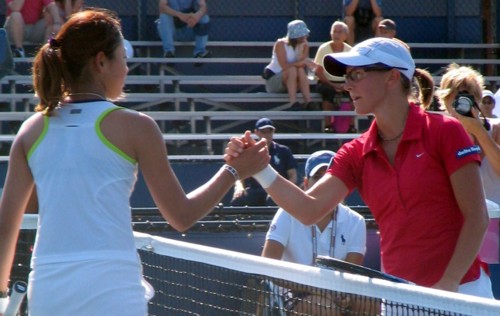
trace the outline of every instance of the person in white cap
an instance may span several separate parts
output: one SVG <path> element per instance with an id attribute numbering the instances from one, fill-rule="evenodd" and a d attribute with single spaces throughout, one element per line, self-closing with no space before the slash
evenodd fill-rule
<path id="1" fill-rule="evenodd" d="M 318 255 L 333 257 L 362 266 L 366 249 L 366 223 L 361 215 L 341 203 L 331 207 L 329 212 L 317 223 L 313 225 L 305 225 L 290 215 L 282 207 L 278 210 L 271 223 L 262 252 L 262 256 L 270 258 L 313 266 Z M 327 150 L 320 150 L 310 155 L 305 164 L 305 176 L 303 182 L 304 191 L 310 189 L 325 173 L 335 153 Z M 325 308 L 325 298 L 317 297 L 309 293 L 297 292 L 292 295 L 290 303 L 288 307 L 298 313 L 305 312 L 301 303 L 303 299 L 308 302 L 317 299 L 323 302 L 318 308 Z M 308 314 L 323 315 L 326 310 L 314 311 L 308 310 Z M 334 307 L 336 302 L 332 301 L 329 305 Z M 306 308 L 310 309 L 312 305 L 308 304 Z"/>
<path id="2" fill-rule="evenodd" d="M 423 286 L 485 297 L 493 298 L 491 281 L 485 270 L 486 265 L 478 255 L 489 221 L 479 169 L 480 159 L 479 148 L 473 144 L 468 134 L 456 119 L 439 114 L 429 113 L 410 100 L 413 79 L 417 79 L 422 105 L 432 102 L 434 87 L 432 78 L 428 72 L 416 68 L 410 52 L 401 44 L 390 39 L 377 37 L 359 43 L 348 52 L 326 55 L 324 62 L 326 71 L 333 75 L 346 75 L 345 89 L 350 92 L 357 114 L 373 114 L 374 120 L 368 131 L 339 149 L 325 176 L 306 192 L 279 176 L 268 166 L 253 176 L 266 190 L 277 204 L 305 224 L 315 224 L 331 211 L 331 206 L 339 203 L 356 188 L 376 219 L 380 232 L 381 256 L 383 271 Z M 248 130 L 243 137 L 233 137 L 226 148 L 225 161 L 231 161 L 250 148 L 254 142 Z"/>
<path id="3" fill-rule="evenodd" d="M 497 115 L 494 114 L 494 110 L 496 106 L 496 101 L 495 96 L 492 91 L 488 90 L 483 90 L 481 102 L 479 105 L 481 111 L 486 118 L 497 118 Z"/>
<path id="4" fill-rule="evenodd" d="M 277 40 L 274 45 L 271 60 L 265 68 L 262 76 L 265 80 L 266 91 L 270 93 L 288 93 L 290 104 L 290 109 L 297 110 L 306 109 L 315 105 L 311 102 L 310 85 L 307 75 L 306 68 L 310 62 L 309 57 L 309 47 L 307 39 L 309 35 L 310 31 L 305 23 L 301 20 L 295 20 L 288 23 L 287 32 L 286 36 Z M 301 92 L 304 100 L 303 104 L 297 101 L 297 94 L 299 90 Z"/>
<path id="5" fill-rule="evenodd" d="M 494 110 L 493 109 L 493 114 L 497 116 L 498 117 L 500 117 L 500 87 L 496 92 L 494 96 L 495 96 L 495 104 L 499 104 L 499 106 L 496 106 Z"/>

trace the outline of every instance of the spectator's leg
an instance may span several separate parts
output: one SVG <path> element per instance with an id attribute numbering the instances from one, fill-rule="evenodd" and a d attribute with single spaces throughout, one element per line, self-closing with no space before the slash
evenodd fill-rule
<path id="1" fill-rule="evenodd" d="M 358 6 L 359 0 L 345 0 L 343 1 L 344 5 L 344 21 L 347 25 L 349 29 L 349 33 L 347 39 L 347 43 L 352 46 L 354 45 L 355 37 L 355 21 L 354 14 Z"/>
<path id="2" fill-rule="evenodd" d="M 24 40 L 31 43 L 40 44 L 45 43 L 48 38 L 47 36 L 51 35 L 52 26 L 47 26 L 46 19 L 40 19 L 37 23 L 29 25 L 25 25 L 24 30 Z"/>
<path id="3" fill-rule="evenodd" d="M 207 51 L 206 48 L 208 41 L 208 36 L 210 23 L 210 19 L 208 15 L 204 15 L 199 21 L 197 25 L 194 27 L 193 32 L 194 30 L 194 35 L 195 45 L 193 55 L 196 56 L 200 54 L 205 55 Z"/>
<path id="4" fill-rule="evenodd" d="M 303 68 L 295 68 L 297 71 L 298 84 L 299 88 L 302 93 L 304 100 L 304 102 L 307 106 L 311 101 L 310 86 L 309 79 L 308 81 L 306 70 Z"/>
<path id="5" fill-rule="evenodd" d="M 383 19 L 383 17 L 381 16 L 375 16 L 372 20 L 371 26 L 371 30 L 372 30 L 374 37 L 376 33 L 377 35 L 377 31 L 378 25 Z"/>
<path id="6" fill-rule="evenodd" d="M 297 86 L 298 79 L 297 68 L 295 67 L 291 67 L 284 71 L 283 72 L 283 84 L 286 86 L 289 97 L 290 103 L 294 104 L 297 101 L 296 96 L 298 87 Z"/>
<path id="7" fill-rule="evenodd" d="M 336 109 L 334 102 L 336 94 L 335 88 L 330 85 L 322 83 L 323 82 L 318 82 L 317 87 L 317 92 L 321 94 L 322 98 L 322 111 L 332 111 Z M 332 116 L 324 116 L 324 132 L 333 132 L 332 123 Z"/>
<path id="8" fill-rule="evenodd" d="M 170 54 L 172 55 L 167 57 L 174 57 L 175 55 L 174 39 L 175 29 L 173 17 L 166 14 L 160 14 L 160 18 L 156 21 L 157 25 L 157 29 L 159 36 L 162 41 L 163 50 L 165 55 Z"/>
<path id="9" fill-rule="evenodd" d="M 344 19 L 344 23 L 346 23 L 349 29 L 349 32 L 347 38 L 347 43 L 352 46 L 354 45 L 356 28 L 356 25 L 354 16 L 346 16 Z"/>
<path id="10" fill-rule="evenodd" d="M 6 21 L 4 26 L 6 29 L 9 37 L 9 41 L 14 44 L 16 49 L 23 49 L 24 33 L 24 24 L 25 26 L 24 20 L 20 12 L 12 12 Z"/>

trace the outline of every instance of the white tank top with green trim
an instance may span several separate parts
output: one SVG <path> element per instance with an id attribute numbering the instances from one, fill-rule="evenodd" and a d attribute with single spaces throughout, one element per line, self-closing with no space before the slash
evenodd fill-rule
<path id="1" fill-rule="evenodd" d="M 112 111 L 122 109 L 107 101 L 96 101 L 80 103 L 68 103 L 56 109 L 53 116 L 45 117 L 44 130 L 28 153 L 28 162 L 34 178 L 39 202 L 39 224 L 31 266 L 42 264 L 92 259 L 118 259 L 138 261 L 131 226 L 131 212 L 129 199 L 137 178 L 137 166 L 136 161 L 117 148 L 104 137 L 100 129 L 100 123 L 104 117 Z"/>

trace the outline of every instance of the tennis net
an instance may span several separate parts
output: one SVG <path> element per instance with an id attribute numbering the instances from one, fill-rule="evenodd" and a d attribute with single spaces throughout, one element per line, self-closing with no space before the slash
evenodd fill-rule
<path id="1" fill-rule="evenodd" d="M 305 266 L 216 248 L 192 244 L 136 232 L 136 245 L 143 261 L 145 277 L 155 288 L 156 297 L 150 302 L 150 315 L 348 315 L 500 315 L 500 302 L 406 284 L 398 283 L 316 267 Z"/>
<path id="2" fill-rule="evenodd" d="M 155 289 L 155 295 L 149 304 L 149 315 L 236 315 L 240 316 L 249 315 L 268 316 L 289 315 L 500 315 L 500 302 L 476 297 L 441 291 L 408 284 L 399 283 L 323 268 L 300 265 L 213 247 L 199 245 L 138 232 L 135 232 L 136 247 L 142 260 L 145 278 Z M 24 221 L 19 244 L 24 245 L 20 251 L 29 257 L 37 218 L 33 216 Z"/>

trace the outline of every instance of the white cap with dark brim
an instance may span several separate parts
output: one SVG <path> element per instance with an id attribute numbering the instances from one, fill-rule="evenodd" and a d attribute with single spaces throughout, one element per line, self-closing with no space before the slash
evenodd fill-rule
<path id="1" fill-rule="evenodd" d="M 325 70 L 331 75 L 336 76 L 341 76 L 346 75 L 346 66 L 357 67 L 368 66 L 376 64 L 382 64 L 392 68 L 396 68 L 406 77 L 411 80 L 415 71 L 415 63 L 410 53 L 407 48 L 397 41 L 388 38 L 376 37 L 364 41 L 354 46 L 350 51 L 346 52 L 328 54 L 324 58 L 323 62 Z"/>

